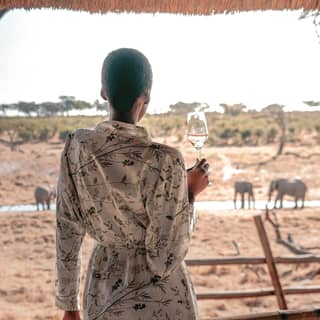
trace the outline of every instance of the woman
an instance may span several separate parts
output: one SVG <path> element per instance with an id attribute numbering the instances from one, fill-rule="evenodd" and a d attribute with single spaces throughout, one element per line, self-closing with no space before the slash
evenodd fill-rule
<path id="1" fill-rule="evenodd" d="M 144 55 L 134 49 L 120 49 L 110 53 L 103 63 L 101 96 L 109 101 L 110 109 L 110 120 L 99 123 L 95 129 L 79 129 L 69 136 L 62 154 L 57 201 L 57 261 L 56 305 L 65 311 L 63 320 L 79 320 L 80 250 L 83 238 L 86 232 L 96 240 L 89 264 L 84 294 L 84 320 L 122 319 L 139 320 L 159 319 L 185 320 L 198 319 L 195 296 L 183 262 L 187 252 L 191 236 L 193 212 L 193 203 L 197 195 L 208 186 L 207 162 L 203 159 L 186 172 L 181 154 L 171 147 L 153 142 L 145 129 L 136 125 L 146 112 L 152 83 L 152 73 L 150 64 Z"/>

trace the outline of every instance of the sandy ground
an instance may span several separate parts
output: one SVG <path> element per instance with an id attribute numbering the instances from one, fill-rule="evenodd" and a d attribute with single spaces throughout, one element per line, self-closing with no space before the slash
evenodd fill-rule
<path id="1" fill-rule="evenodd" d="M 55 221 L 53 212 L 0 213 L 0 320 L 10 320 L 31 319 L 38 320 L 61 319 L 61 313 L 54 306 Z M 290 155 L 285 155 L 262 166 L 244 166 L 269 159 L 275 154 L 276 145 L 260 147 L 248 147 L 204 148 L 203 154 L 211 164 L 211 177 L 212 185 L 197 200 L 229 200 L 233 198 L 233 185 L 236 180 L 247 180 L 254 183 L 256 199 L 266 199 L 268 186 L 271 179 L 281 177 L 291 178 L 298 177 L 302 178 L 308 186 L 307 200 L 320 200 L 319 155 L 304 159 Z M 34 202 L 33 192 L 37 185 L 49 185 L 56 186 L 59 167 L 59 159 L 64 144 L 54 141 L 48 143 L 25 144 L 12 153 L 7 147 L 0 145 L 0 205 L 19 204 L 30 204 Z M 221 211 L 214 213 L 200 213 L 198 226 L 193 238 L 188 258 L 232 256 L 236 251 L 232 241 L 236 241 L 240 246 L 241 255 L 254 256 L 263 254 L 251 216 L 259 211 L 242 211 Z M 248 266 L 189 267 L 197 292 L 249 289 L 267 287 L 271 285 L 266 268 L 262 266 Z M 320 208 L 316 209 L 292 210 L 279 210 L 279 218 L 285 237 L 289 232 L 299 245 L 310 248 L 313 253 L 320 254 L 318 231 L 320 227 Z M 274 297 L 249 299 L 204 301 L 199 302 L 201 319 L 210 319 L 220 316 L 276 310 L 277 306 Z M 279 265 L 279 272 L 284 286 L 313 285 L 320 285 L 320 264 L 315 264 Z M 286 297 L 290 309 L 320 305 L 320 295 L 293 295 Z M 184 141 L 179 143 L 172 137 L 170 140 L 158 139 L 159 142 L 165 142 L 181 150 L 188 166 L 192 165 L 197 154 L 190 144 Z M 320 152 L 320 146 L 299 147 L 287 145 L 285 150 L 305 156 Z M 288 250 L 275 242 L 273 229 L 267 224 L 273 250 L 275 255 L 291 255 Z M 85 271 L 92 244 L 90 239 L 86 239 L 83 250 Z M 242 170 L 236 171 L 236 166 Z"/>
<path id="2" fill-rule="evenodd" d="M 1 213 L 0 218 L 0 320 L 43 320 L 56 320 L 61 319 L 61 312 L 54 307 L 54 271 L 55 249 L 55 218 L 53 212 L 43 212 L 39 213 Z M 237 252 L 231 242 L 236 240 L 240 247 L 241 256 L 262 256 L 262 251 L 252 217 L 257 211 L 244 211 L 220 212 L 213 214 L 200 212 L 198 225 L 193 237 L 188 258 L 219 257 L 232 256 Z M 200 292 L 251 289 L 257 289 L 271 286 L 267 270 L 264 266 L 244 266 L 189 267 L 197 293 Z M 301 246 L 308 248 L 315 254 L 320 254 L 318 231 L 320 227 L 320 209 L 306 209 L 302 210 L 278 210 L 278 216 L 282 232 L 284 236 L 291 233 L 295 242 Z M 199 302 L 201 319 L 211 319 L 220 316 L 271 311 L 277 310 L 275 297 L 231 300 L 211 300 Z M 320 285 L 320 264 L 312 264 L 288 265 L 279 265 L 278 268 L 283 286 L 297 286 Z M 320 306 L 320 293 L 309 295 L 292 295 L 286 297 L 289 308 L 295 309 Z M 288 256 L 293 254 L 281 245 L 276 244 L 273 229 L 267 224 L 267 229 L 274 255 Z M 92 244 L 90 239 L 86 238 L 83 248 L 83 270 L 85 271 Z"/>
<path id="3" fill-rule="evenodd" d="M 243 164 L 252 164 L 269 159 L 275 154 L 276 145 L 272 146 L 248 147 L 204 148 L 203 154 L 209 161 L 211 165 L 211 173 L 210 177 L 212 184 L 197 200 L 228 200 L 233 199 L 233 186 L 235 181 L 240 180 L 251 181 L 254 186 L 256 199 L 266 199 L 270 180 L 274 178 L 292 178 L 299 177 L 305 181 L 308 187 L 307 200 L 320 200 L 320 179 L 314 179 L 315 172 L 319 172 L 319 155 L 306 159 L 298 158 L 291 155 L 284 155 L 275 161 L 270 162 L 262 166 L 250 166 L 245 168 Z M 61 143 L 52 141 L 48 143 L 30 143 L 20 146 L 17 151 L 11 152 L 8 147 L 0 145 L 0 205 L 21 204 L 29 204 L 34 203 L 34 188 L 39 185 L 49 185 L 56 186 L 58 176 L 60 155 L 63 147 Z M 186 141 L 177 143 L 174 138 L 169 139 L 154 139 L 178 148 L 184 156 L 187 165 L 191 166 L 195 160 L 197 154 L 191 145 Z M 307 156 L 313 153 L 320 153 L 320 146 L 301 147 L 287 146 L 285 152 L 294 152 L 303 156 Z M 237 166 L 240 170 L 234 170 Z"/>

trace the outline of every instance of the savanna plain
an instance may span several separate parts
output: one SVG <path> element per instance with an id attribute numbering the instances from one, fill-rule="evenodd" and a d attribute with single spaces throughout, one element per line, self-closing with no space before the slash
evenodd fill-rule
<path id="1" fill-rule="evenodd" d="M 253 182 L 256 200 L 266 200 L 270 181 L 276 178 L 301 178 L 308 187 L 306 200 L 320 200 L 320 126 L 320 112 L 287 114 L 286 141 L 282 154 L 276 157 L 280 132 L 270 119 L 254 119 L 249 115 L 228 118 L 218 115 L 208 115 L 209 134 L 210 138 L 202 152 L 211 165 L 210 178 L 212 183 L 197 200 L 233 200 L 233 182 L 243 180 Z M 54 211 L 26 212 L 0 212 L 0 320 L 36 319 L 59 320 L 62 314 L 54 305 L 55 217 Z M 103 119 L 97 118 L 63 118 L 49 119 L 0 119 L 0 173 L 0 205 L 21 205 L 34 203 L 34 190 L 36 186 L 56 186 L 58 176 L 60 155 L 63 148 L 63 132 L 80 127 L 91 127 Z M 198 223 L 192 239 L 187 259 L 199 258 L 240 256 L 264 256 L 252 216 L 265 213 L 258 209 L 226 210 L 216 210 L 198 211 Z M 243 265 L 239 266 L 194 266 L 189 268 L 196 292 L 256 289 L 272 287 L 267 268 L 263 265 Z M 276 211 L 284 239 L 289 233 L 296 245 L 315 255 L 320 254 L 319 234 L 320 224 L 320 208 L 304 208 L 303 210 L 284 209 Z M 187 166 L 191 166 L 198 155 L 186 138 L 185 116 L 148 116 L 141 125 L 147 127 L 156 141 L 168 144 L 180 150 L 184 156 Z M 278 309 L 275 296 L 227 300 L 211 300 L 199 301 L 200 318 L 207 319 L 232 315 L 273 311 Z M 283 287 L 320 285 L 320 263 L 305 263 L 294 265 L 277 265 Z M 299 309 L 320 306 L 320 294 L 285 296 L 290 309 Z M 274 229 L 269 223 L 265 223 L 274 256 L 294 256 L 292 252 L 276 241 Z M 83 246 L 83 281 L 93 241 L 87 237 Z M 52 132 L 43 139 L 36 138 L 36 128 L 41 126 L 42 130 L 45 123 Z M 9 143 L 15 126 L 19 122 L 20 129 L 25 128 L 24 134 L 16 132 L 14 145 Z"/>

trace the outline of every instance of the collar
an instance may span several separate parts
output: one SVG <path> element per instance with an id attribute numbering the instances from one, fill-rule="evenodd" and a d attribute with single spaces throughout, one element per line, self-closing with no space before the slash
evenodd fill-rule
<path id="1" fill-rule="evenodd" d="M 118 135 L 133 136 L 143 138 L 150 139 L 150 137 L 147 131 L 144 127 L 138 126 L 134 124 L 111 120 L 113 121 L 103 121 L 99 123 L 98 124 L 96 128 L 97 129 L 101 129 L 104 131 L 109 131 L 107 130 L 115 131 Z"/>

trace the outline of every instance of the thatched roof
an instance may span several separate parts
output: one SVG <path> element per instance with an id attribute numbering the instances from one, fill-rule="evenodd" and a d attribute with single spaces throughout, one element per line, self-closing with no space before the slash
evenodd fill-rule
<path id="1" fill-rule="evenodd" d="M 243 11 L 262 10 L 283 10 L 287 9 L 294 10 L 300 9 L 309 10 L 320 10 L 320 0 L 57 0 L 0 0 L 0 9 L 9 8 L 54 8 L 61 9 L 82 10 L 92 12 L 98 12 L 102 13 L 109 12 L 137 12 L 154 13 L 159 12 L 164 13 L 204 15 L 208 15 L 216 13 L 223 13 Z"/>

